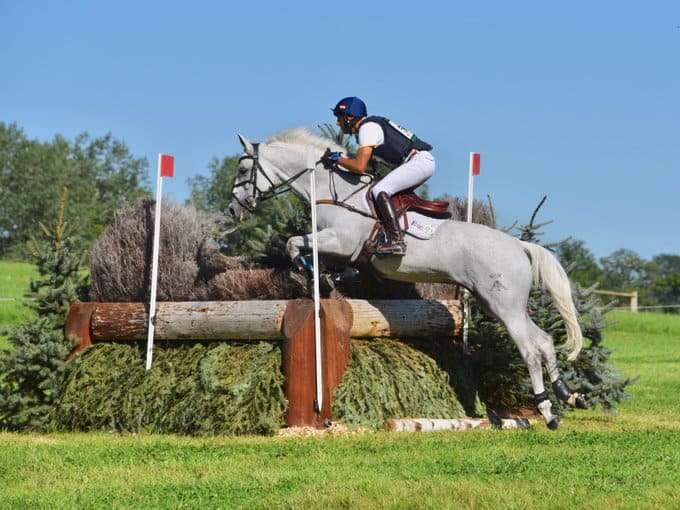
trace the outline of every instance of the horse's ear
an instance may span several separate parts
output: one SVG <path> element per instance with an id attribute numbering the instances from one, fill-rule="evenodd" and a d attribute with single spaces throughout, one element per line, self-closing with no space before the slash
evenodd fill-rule
<path id="1" fill-rule="evenodd" d="M 252 143 L 247 139 L 240 134 L 238 134 L 238 137 L 244 149 L 247 154 L 253 154 L 254 152 L 254 148 Z"/>

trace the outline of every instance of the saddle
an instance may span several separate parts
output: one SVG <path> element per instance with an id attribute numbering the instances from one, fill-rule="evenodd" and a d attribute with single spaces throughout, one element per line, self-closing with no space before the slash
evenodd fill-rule
<path id="1" fill-rule="evenodd" d="M 452 214 L 448 211 L 449 201 L 441 200 L 430 200 L 424 199 L 419 196 L 411 189 L 396 194 L 391 197 L 396 212 L 398 216 L 402 216 L 407 210 L 415 210 L 425 215 L 440 218 L 450 218 Z"/>
<path id="2" fill-rule="evenodd" d="M 430 200 L 424 199 L 417 195 L 412 187 L 393 195 L 391 199 L 398 217 L 402 217 L 408 210 L 413 210 L 431 217 L 441 219 L 447 219 L 451 217 L 451 213 L 448 211 L 449 201 L 441 200 Z M 375 205 L 373 195 L 371 191 L 373 186 L 371 186 L 367 192 L 367 198 L 374 211 Z"/>

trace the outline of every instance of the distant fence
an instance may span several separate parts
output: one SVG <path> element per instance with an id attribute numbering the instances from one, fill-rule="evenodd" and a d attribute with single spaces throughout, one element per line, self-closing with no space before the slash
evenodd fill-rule
<path id="1" fill-rule="evenodd" d="M 629 309 L 632 313 L 637 313 L 639 308 L 638 305 L 638 291 L 626 292 L 622 292 L 602 290 L 595 290 L 594 292 L 597 294 L 606 295 L 629 298 L 630 302 L 629 307 L 620 307 L 623 309 Z"/>
<path id="2" fill-rule="evenodd" d="M 626 306 L 619 306 L 614 309 L 630 311 L 634 313 L 645 310 L 651 311 L 655 310 L 674 309 L 680 309 L 680 304 L 653 305 L 641 306 L 638 303 L 638 291 L 624 292 L 601 290 L 594 290 L 596 294 L 608 295 L 612 296 L 628 298 L 630 303 Z"/>

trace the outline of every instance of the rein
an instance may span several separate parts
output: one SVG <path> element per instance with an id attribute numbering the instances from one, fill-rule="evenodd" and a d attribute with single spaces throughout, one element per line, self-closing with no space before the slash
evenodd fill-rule
<path id="1" fill-rule="evenodd" d="M 344 202 L 333 199 L 320 199 L 316 201 L 316 205 L 332 205 L 339 206 L 351 211 L 359 214 L 363 216 L 371 218 L 375 218 L 375 216 L 368 212 L 364 211 Z"/>
<path id="2" fill-rule="evenodd" d="M 345 202 L 361 191 L 366 189 L 375 178 L 369 174 L 369 181 L 355 190 L 344 199 L 341 201 L 337 199 L 337 194 L 335 187 L 334 174 L 338 171 L 335 165 L 329 169 L 329 173 L 332 175 L 330 180 L 332 189 L 332 194 L 334 198 L 328 199 L 318 199 L 316 202 L 317 205 L 333 205 L 342 207 L 348 210 L 373 219 L 375 216 L 369 212 L 363 211 Z"/>

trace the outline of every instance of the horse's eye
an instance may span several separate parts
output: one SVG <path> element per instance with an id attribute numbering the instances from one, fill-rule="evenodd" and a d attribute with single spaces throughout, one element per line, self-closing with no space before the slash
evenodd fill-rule
<path id="1" fill-rule="evenodd" d="M 239 167 L 239 168 L 238 172 L 240 176 L 241 175 L 245 174 L 247 171 L 248 170 L 244 167 Z"/>

